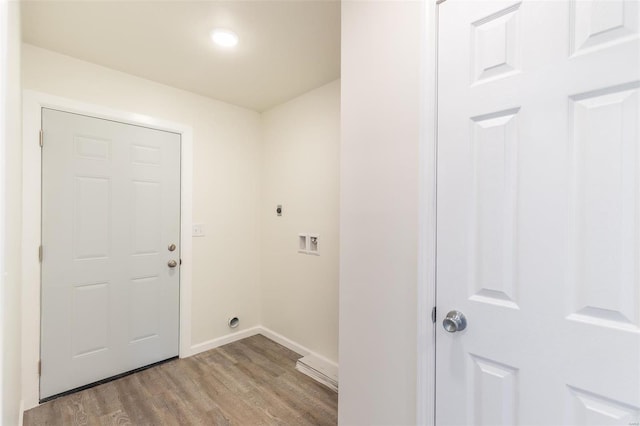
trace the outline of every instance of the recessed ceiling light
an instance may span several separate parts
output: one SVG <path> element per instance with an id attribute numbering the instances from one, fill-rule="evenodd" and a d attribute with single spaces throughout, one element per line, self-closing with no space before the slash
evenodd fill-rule
<path id="1" fill-rule="evenodd" d="M 216 29 L 212 31 L 211 36 L 212 40 L 218 45 L 224 47 L 231 47 L 235 46 L 238 42 L 238 36 L 233 32 L 229 30 L 223 29 Z"/>

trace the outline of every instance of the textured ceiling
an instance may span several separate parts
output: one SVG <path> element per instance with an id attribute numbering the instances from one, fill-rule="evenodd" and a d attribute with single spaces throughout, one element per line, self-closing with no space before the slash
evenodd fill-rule
<path id="1" fill-rule="evenodd" d="M 340 71 L 340 1 L 212 1 L 204 2 L 182 1 L 22 1 L 23 40 L 28 43 L 138 76 L 258 111 L 262 111 L 338 78 Z M 217 48 L 208 37 L 214 27 L 230 28 L 240 36 L 240 42 L 234 49 Z"/>

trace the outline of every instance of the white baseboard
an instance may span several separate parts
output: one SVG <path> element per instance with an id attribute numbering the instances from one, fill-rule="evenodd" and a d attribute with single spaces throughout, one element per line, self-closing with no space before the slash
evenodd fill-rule
<path id="1" fill-rule="evenodd" d="M 258 325 L 244 330 L 228 334 L 224 336 L 193 345 L 190 349 L 190 353 L 186 354 L 180 354 L 181 359 L 230 343 L 259 334 L 264 336 L 301 355 L 302 357 L 312 355 L 327 364 L 337 369 L 339 364 L 323 356 L 316 353 L 304 346 L 266 327 Z"/>
<path id="2" fill-rule="evenodd" d="M 262 328 L 260 326 L 256 326 L 247 329 L 232 333 L 207 341 L 191 346 L 189 354 L 179 354 L 182 359 L 203 352 L 216 348 L 223 345 L 256 335 L 261 333 Z"/>
<path id="3" fill-rule="evenodd" d="M 335 362 L 312 351 L 306 347 L 274 331 L 262 326 L 255 326 L 250 328 L 229 334 L 191 346 L 188 354 L 180 353 L 180 358 L 185 358 L 191 356 L 249 337 L 260 334 L 273 341 L 295 352 L 303 357 L 308 357 L 313 361 L 310 363 L 311 369 L 324 373 L 328 379 L 329 384 L 306 372 L 304 368 L 297 368 L 304 373 L 323 383 L 336 391 L 338 386 L 337 381 L 338 364 Z"/>
<path id="4" fill-rule="evenodd" d="M 293 351 L 297 353 L 302 356 L 308 355 L 311 351 L 307 348 L 277 333 L 265 327 L 260 326 L 260 334 Z"/>
<path id="5" fill-rule="evenodd" d="M 259 326 L 260 332 L 258 333 L 278 343 L 299 354 L 304 357 L 311 355 L 319 359 L 323 362 L 333 367 L 337 370 L 338 368 L 338 364 L 331 360 L 314 352 L 306 347 L 295 342 L 263 326 Z"/>
<path id="6" fill-rule="evenodd" d="M 23 426 L 24 410 L 24 399 L 21 399 L 19 405 L 19 421 L 18 426 Z"/>

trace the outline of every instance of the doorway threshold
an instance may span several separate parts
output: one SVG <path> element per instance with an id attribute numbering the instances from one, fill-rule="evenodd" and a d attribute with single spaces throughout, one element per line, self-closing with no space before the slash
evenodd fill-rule
<path id="1" fill-rule="evenodd" d="M 174 356 L 148 365 L 113 376 L 85 385 L 60 393 L 39 400 L 40 405 L 41 404 L 51 401 L 60 397 L 66 396 L 71 394 L 107 383 L 148 369 L 174 360 L 179 358 L 178 356 Z"/>

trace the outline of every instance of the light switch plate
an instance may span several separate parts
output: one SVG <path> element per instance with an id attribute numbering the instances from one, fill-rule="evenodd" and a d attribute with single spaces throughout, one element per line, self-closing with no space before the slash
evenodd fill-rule
<path id="1" fill-rule="evenodd" d="M 195 237 L 204 237 L 205 235 L 205 231 L 204 224 L 193 224 L 192 229 L 192 236 Z"/>

